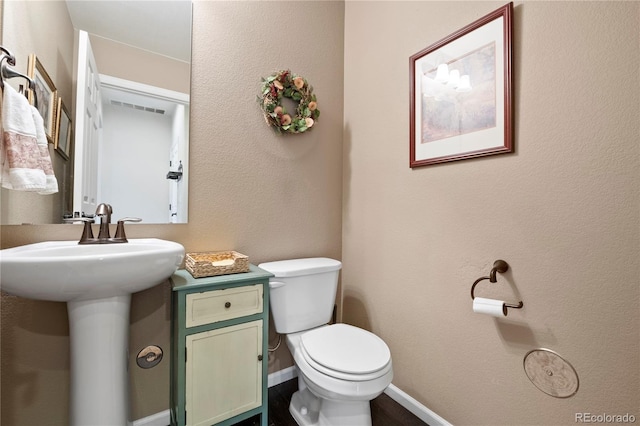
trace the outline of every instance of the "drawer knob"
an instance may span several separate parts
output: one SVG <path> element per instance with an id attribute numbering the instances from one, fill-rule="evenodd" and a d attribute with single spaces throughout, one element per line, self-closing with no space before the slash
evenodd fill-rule
<path id="1" fill-rule="evenodd" d="M 229 308 L 231 307 L 231 303 L 230 302 L 226 302 L 225 304 L 225 308 Z"/>
<path id="2" fill-rule="evenodd" d="M 259 354 L 261 355 L 258 355 L 258 361 L 262 361 L 263 359 L 263 355 Z"/>

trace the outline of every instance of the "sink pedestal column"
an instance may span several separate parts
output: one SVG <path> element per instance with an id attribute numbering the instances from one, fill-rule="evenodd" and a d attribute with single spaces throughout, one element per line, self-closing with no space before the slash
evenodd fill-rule
<path id="1" fill-rule="evenodd" d="M 128 388 L 128 344 L 130 303 L 131 295 L 99 299 L 67 302 L 70 331 L 71 374 L 70 417 L 70 425 L 75 426 L 104 425 L 127 425 L 129 413 Z"/>

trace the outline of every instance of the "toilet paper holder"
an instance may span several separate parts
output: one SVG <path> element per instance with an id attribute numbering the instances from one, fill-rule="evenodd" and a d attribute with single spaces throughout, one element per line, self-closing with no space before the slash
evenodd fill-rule
<path id="1" fill-rule="evenodd" d="M 493 265 L 493 267 L 490 272 L 489 276 L 481 277 L 476 280 L 473 284 L 471 288 L 471 296 L 472 300 L 475 299 L 474 291 L 477 284 L 484 280 L 489 280 L 489 282 L 493 283 L 497 282 L 496 273 L 504 273 L 510 268 L 506 261 L 502 260 L 496 260 Z M 505 303 L 504 306 L 507 308 L 521 309 L 523 306 L 523 302 L 521 301 L 516 304 Z"/>

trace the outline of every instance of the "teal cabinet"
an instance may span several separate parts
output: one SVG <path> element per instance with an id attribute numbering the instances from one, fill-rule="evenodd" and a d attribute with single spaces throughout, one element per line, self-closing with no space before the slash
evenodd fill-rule
<path id="1" fill-rule="evenodd" d="M 195 279 L 187 270 L 179 270 L 171 278 L 172 290 L 171 407 L 171 424 L 179 426 L 231 425 L 260 413 L 262 426 L 268 425 L 267 400 L 269 278 L 273 275 L 250 264 L 250 272 L 244 273 Z"/>

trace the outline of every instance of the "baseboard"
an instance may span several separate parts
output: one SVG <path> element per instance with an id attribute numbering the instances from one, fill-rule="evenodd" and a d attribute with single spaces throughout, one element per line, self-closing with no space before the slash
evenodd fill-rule
<path id="1" fill-rule="evenodd" d="M 137 420 L 132 423 L 132 426 L 166 426 L 170 424 L 170 410 L 166 410 Z M 293 366 L 277 371 L 268 375 L 268 387 L 272 387 L 297 377 L 297 372 L 294 365 Z"/>
<path id="2" fill-rule="evenodd" d="M 384 393 L 423 421 L 431 426 L 452 426 L 449 422 L 394 385 L 390 384 Z M 292 366 L 269 374 L 268 379 L 268 387 L 272 387 L 297 377 L 297 371 L 294 365 Z"/>
<path id="3" fill-rule="evenodd" d="M 390 384 L 384 392 L 385 394 L 426 423 L 431 426 L 451 426 L 451 424 L 443 418 L 394 385 Z"/>
<path id="4" fill-rule="evenodd" d="M 133 422 L 132 426 L 166 426 L 170 424 L 170 410 L 168 409 L 163 411 L 144 418 L 139 419 Z"/>
<path id="5" fill-rule="evenodd" d="M 384 392 L 384 393 L 423 421 L 431 426 L 452 426 L 449 422 L 391 383 Z M 134 421 L 132 426 L 165 426 L 170 424 L 170 409 L 165 411 Z M 297 371 L 294 365 L 292 366 L 272 373 L 268 375 L 268 387 L 272 387 L 293 379 L 297 377 Z"/>
<path id="6" fill-rule="evenodd" d="M 269 388 L 280 384 L 297 377 L 297 371 L 294 365 L 289 367 L 269 374 L 268 377 L 268 386 Z"/>

